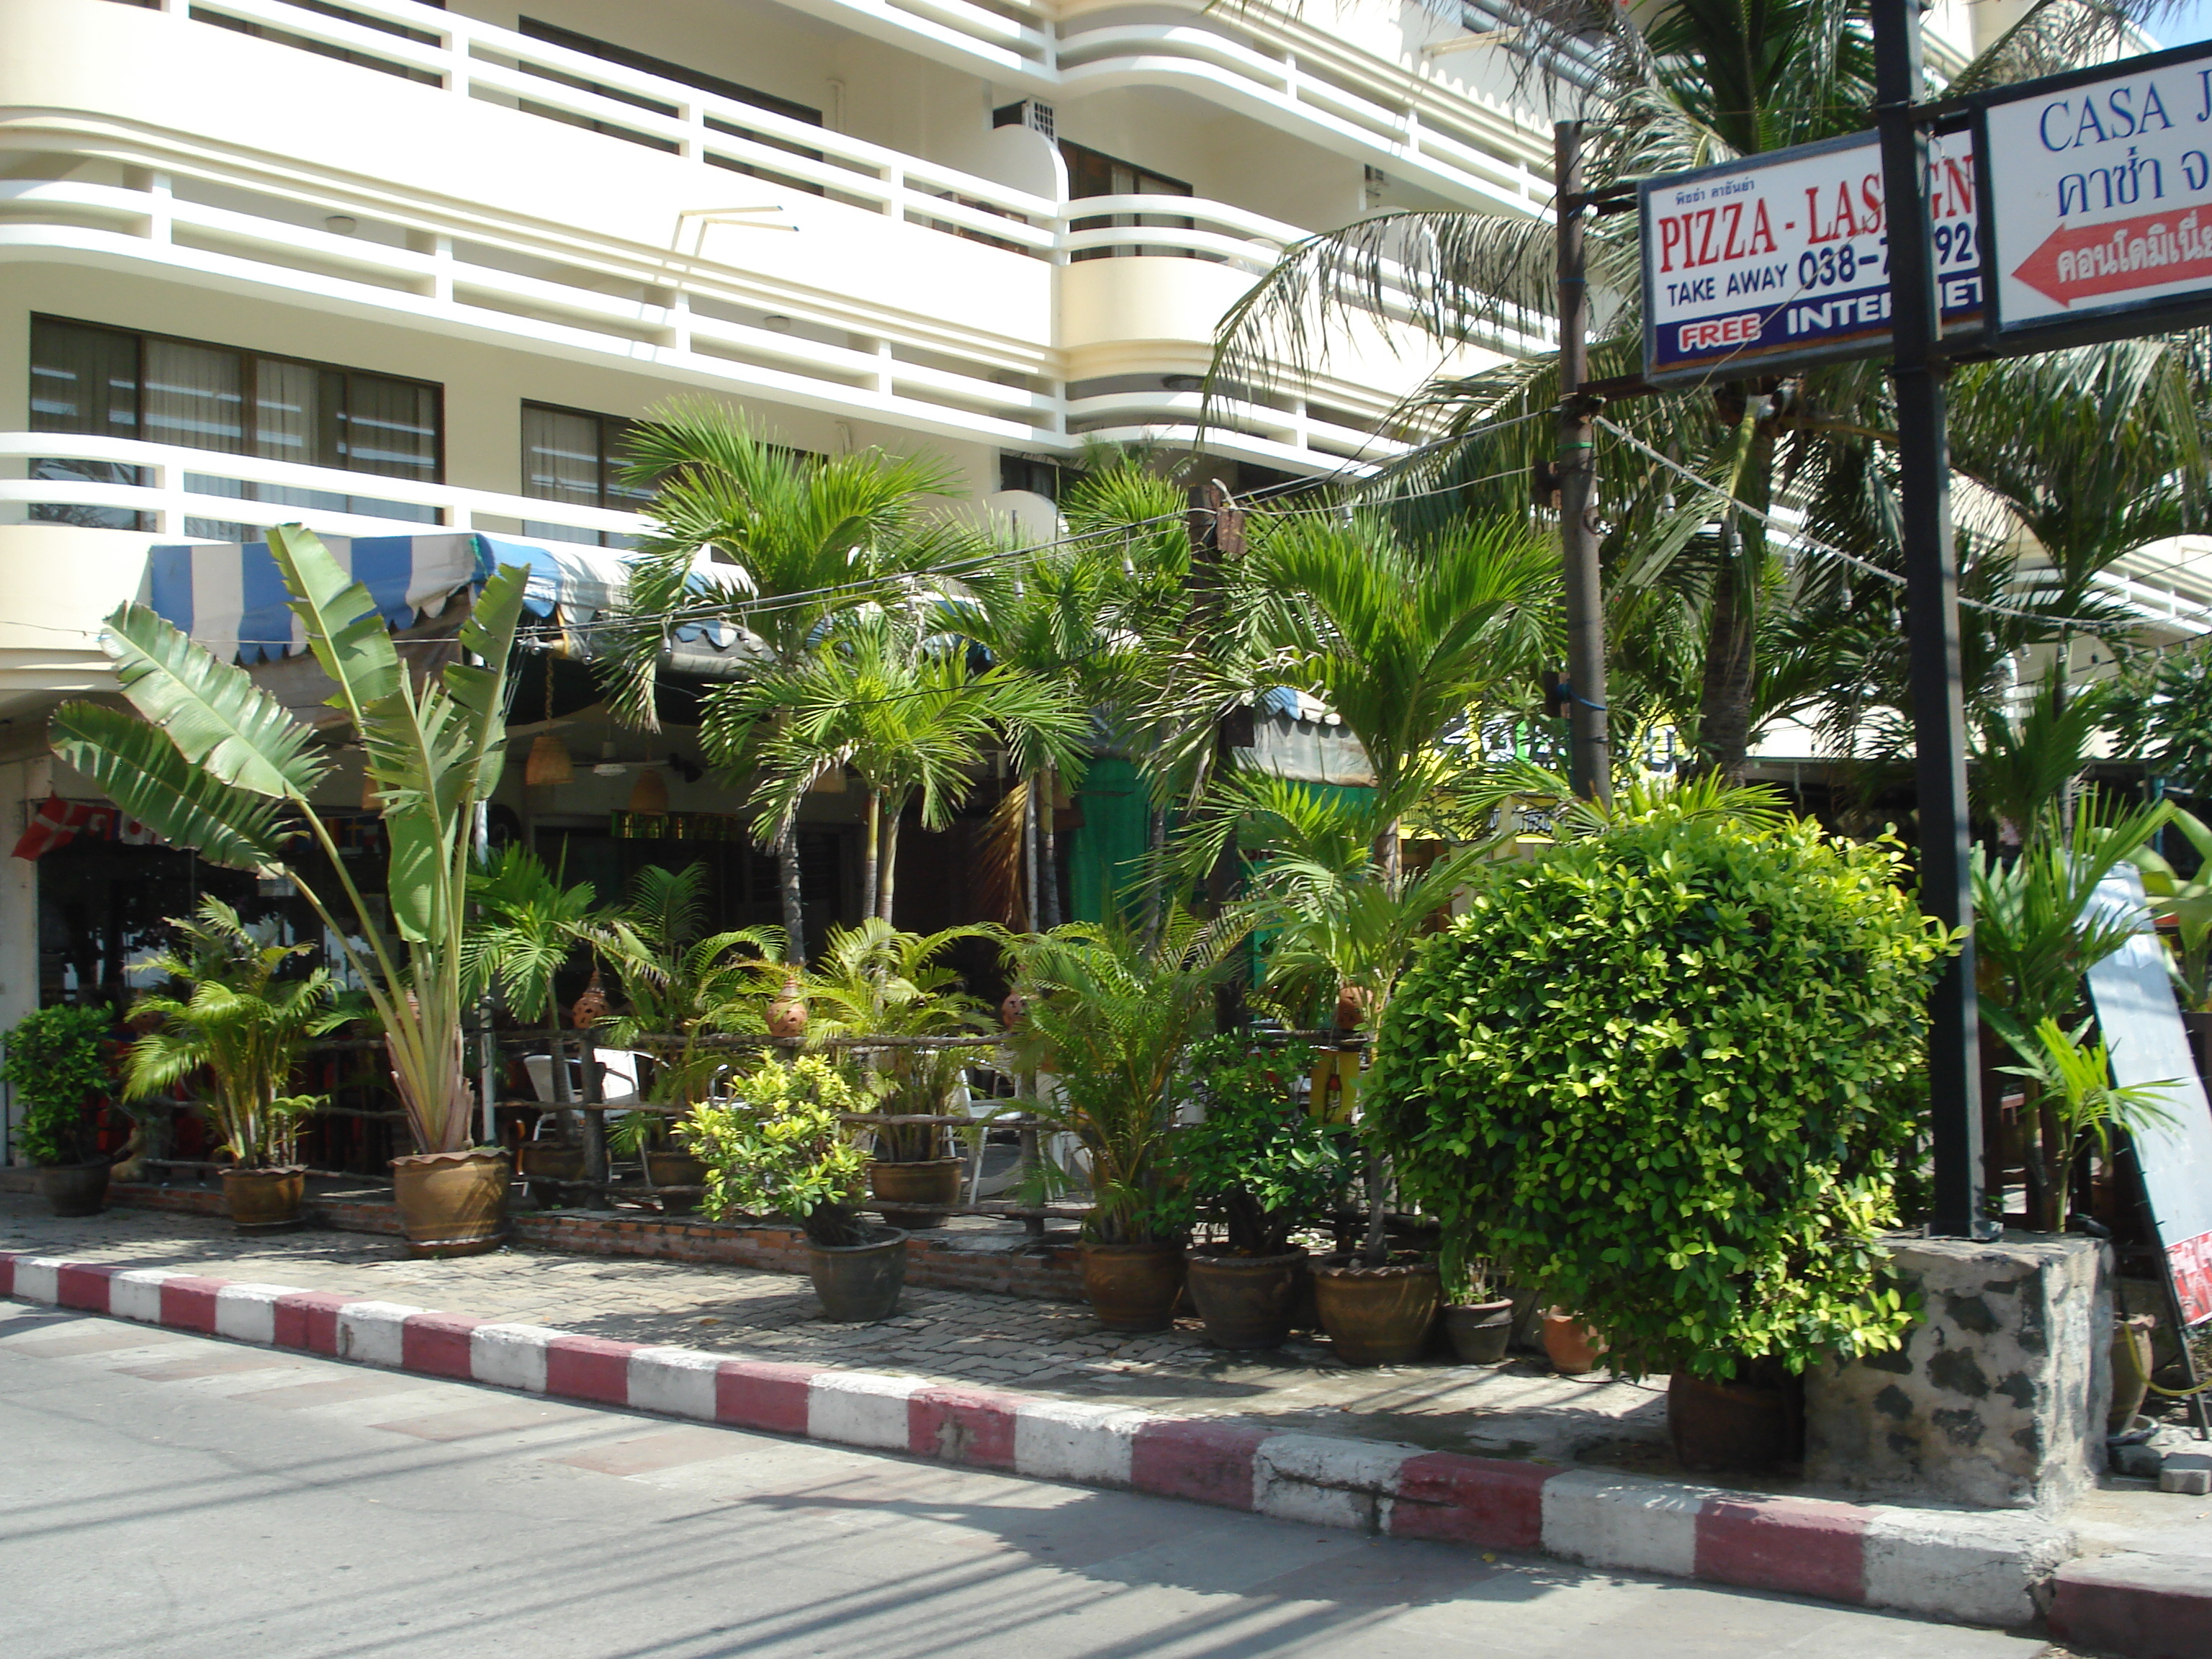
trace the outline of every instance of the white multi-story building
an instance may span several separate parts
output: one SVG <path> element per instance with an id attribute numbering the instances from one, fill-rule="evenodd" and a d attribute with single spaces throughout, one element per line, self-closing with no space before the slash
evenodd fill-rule
<path id="1" fill-rule="evenodd" d="M 972 503 L 1016 514 L 1043 512 L 1054 468 L 1093 439 L 1189 439 L 1216 320 L 1287 243 L 1386 204 L 1453 205 L 1512 216 L 1548 213 L 1549 119 L 1512 103 L 1510 66 L 1468 37 L 1498 27 L 1486 4 L 1449 23 L 1419 9 L 1092 0 L 0 0 L 0 822 L 10 840 L 46 799 L 97 797 L 44 754 L 46 715 L 62 696 L 114 690 L 94 635 L 113 605 L 176 582 L 197 598 L 196 633 L 227 605 L 250 659 L 270 615 L 251 575 L 149 560 L 153 547 L 240 542 L 283 520 L 376 542 L 388 580 L 421 601 L 463 531 L 560 550 L 618 545 L 639 524 L 611 465 L 624 424 L 679 394 L 720 395 L 800 449 L 933 450 L 957 468 Z M 1397 394 L 1436 367 L 1432 354 L 1392 355 L 1338 353 L 1323 376 L 1218 416 L 1208 448 L 1243 483 L 1328 471 L 1380 451 L 1372 429 Z M 0 858 L 0 1026 L 57 992 L 112 983 L 148 890 L 111 875 L 64 902 L 29 860 Z M 515 767 L 506 803 L 525 823 L 603 827 L 635 780 L 587 769 L 609 733 L 584 721 L 561 730 L 580 762 L 574 785 L 531 791 Z M 736 804 L 672 774 L 677 809 Z M 615 764 L 647 752 L 621 737 Z"/>
<path id="2" fill-rule="evenodd" d="M 612 465 L 624 424 L 680 394 L 721 396 L 798 448 L 933 450 L 957 468 L 975 510 L 1044 515 L 1054 468 L 1094 438 L 1189 441 L 1217 320 L 1286 245 L 1387 205 L 1452 206 L 1518 217 L 1549 214 L 1550 115 L 1516 98 L 1510 7 L 1205 0 L 0 0 L 0 828 L 10 840 L 44 800 L 94 797 L 45 753 L 46 716 L 61 696 L 114 691 L 95 631 L 118 601 L 185 592 L 200 635 L 281 657 L 254 575 L 151 550 L 246 542 L 272 522 L 377 541 L 354 556 L 395 610 L 435 609 L 470 577 L 465 532 L 550 550 L 545 603 L 588 611 L 594 574 L 640 523 Z M 1217 412 L 1206 445 L 1235 483 L 1326 471 L 1385 452 L 1377 421 L 1437 361 L 1376 336 L 1334 352 L 1325 372 Z M 41 902 L 38 863 L 0 856 L 0 1028 L 46 996 L 116 981 L 118 953 L 173 892 L 115 869 Z M 501 799 L 520 828 L 586 830 L 630 800 L 645 748 L 584 718 L 558 729 L 580 761 L 574 784 L 532 790 L 515 767 Z M 1965 48 L 2016 0 L 1939 12 L 1938 49 Z M 734 808 L 681 765 L 671 781 L 678 811 Z M 823 904 L 837 908 L 836 845 L 819 843 Z M 742 848 L 728 854 L 723 896 L 752 891 Z M 829 833 L 850 810 L 826 798 L 809 815 Z M 1465 360 L 1531 343 L 1501 333 Z"/>

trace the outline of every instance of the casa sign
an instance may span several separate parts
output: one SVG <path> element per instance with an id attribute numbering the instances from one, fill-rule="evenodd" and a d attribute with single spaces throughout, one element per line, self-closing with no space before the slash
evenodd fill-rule
<path id="1" fill-rule="evenodd" d="M 1872 355 L 1887 347 L 1890 304 L 1885 194 L 1878 137 L 1868 131 L 1641 184 L 1646 380 L 1656 385 L 1771 374 L 1815 362 Z M 1939 297 L 1946 332 L 1978 328 L 1983 309 L 1982 270 L 1975 207 L 1978 185 L 1971 144 L 1961 135 L 1931 141 L 1928 191 L 1937 260 Z"/>
<path id="2" fill-rule="evenodd" d="M 2188 326 L 2212 314 L 2212 42 L 1993 91 L 1978 100 L 1976 122 L 1993 310 L 1991 342 L 2001 352 L 2034 349 Z"/>

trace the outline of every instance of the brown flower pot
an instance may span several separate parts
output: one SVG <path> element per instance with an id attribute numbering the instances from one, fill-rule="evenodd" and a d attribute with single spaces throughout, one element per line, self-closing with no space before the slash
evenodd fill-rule
<path id="1" fill-rule="evenodd" d="M 678 1151 L 647 1151 L 643 1157 L 651 1183 L 654 1188 L 702 1188 L 707 1172 L 705 1164 L 690 1153 Z M 659 1200 L 662 1213 L 690 1213 L 696 1211 L 702 1194 L 696 1191 L 672 1194 Z"/>
<path id="2" fill-rule="evenodd" d="M 510 1162 L 505 1151 L 465 1151 L 406 1156 L 391 1161 L 397 1200 L 411 1256 L 445 1256 L 485 1253 L 500 1248 L 504 1234 L 504 1206 L 510 1178 Z"/>
<path id="3" fill-rule="evenodd" d="M 1607 1346 L 1603 1339 L 1581 1323 L 1575 1316 L 1557 1309 L 1547 1310 L 1542 1317 L 1542 1338 L 1544 1349 L 1554 1369 L 1565 1375 L 1584 1375 L 1595 1369 Z"/>
<path id="4" fill-rule="evenodd" d="M 112 1167 L 106 1160 L 81 1164 L 41 1166 L 38 1171 L 38 1188 L 56 1217 L 80 1217 L 97 1214 L 105 1209 Z"/>
<path id="5" fill-rule="evenodd" d="M 1185 1266 L 1180 1244 L 1108 1245 L 1086 1244 L 1082 1249 L 1081 1273 L 1085 1295 L 1103 1329 L 1133 1334 L 1168 1328 L 1184 1283 Z"/>
<path id="6" fill-rule="evenodd" d="M 911 1231 L 941 1227 L 948 1210 L 957 1204 L 966 1159 L 954 1157 L 908 1162 L 871 1161 L 868 1172 L 874 1206 L 888 1224 Z"/>
<path id="7" fill-rule="evenodd" d="M 302 1165 L 266 1168 L 224 1170 L 222 1176 L 227 1212 L 237 1230 L 247 1232 L 292 1228 L 300 1224 L 307 1170 Z"/>
<path id="8" fill-rule="evenodd" d="M 906 1233 L 898 1229 L 885 1227 L 872 1243 L 854 1246 L 826 1246 L 807 1242 L 811 1279 L 828 1318 L 839 1322 L 877 1322 L 895 1314 L 903 1283 Z"/>
<path id="9" fill-rule="evenodd" d="M 529 1183 L 528 1193 L 532 1204 L 543 1209 L 559 1208 L 579 1201 L 581 1195 L 579 1188 L 559 1183 L 579 1182 L 585 1177 L 585 1148 L 558 1142 L 526 1142 L 520 1147 L 517 1155 L 520 1177 Z"/>
<path id="10" fill-rule="evenodd" d="M 1670 1379 L 1668 1397 L 1669 1433 L 1677 1460 L 1687 1471 L 1765 1471 L 1802 1457 L 1802 1379 L 1785 1376 L 1767 1383 L 1742 1378 L 1721 1383 L 1677 1372 Z"/>
<path id="11" fill-rule="evenodd" d="M 808 1027 L 810 1012 L 799 980 L 794 976 L 787 980 L 781 993 L 768 1004 L 767 1018 L 769 1034 L 776 1038 L 787 1039 L 803 1036 Z"/>
<path id="12" fill-rule="evenodd" d="M 2111 1353 L 2112 1394 L 2107 1424 L 2107 1433 L 2122 1433 L 2131 1428 L 2144 1403 L 2154 1364 L 2154 1333 L 2158 1321 L 2151 1315 L 2116 1319 L 2113 1324 Z"/>
<path id="13" fill-rule="evenodd" d="M 1441 1298 L 1440 1271 L 1431 1261 L 1369 1267 L 1340 1260 L 1312 1269 L 1320 1319 L 1339 1358 L 1349 1365 L 1403 1364 L 1419 1358 L 1427 1343 Z"/>
<path id="14" fill-rule="evenodd" d="M 1234 1350 L 1279 1348 L 1287 1339 L 1298 1305 L 1308 1252 L 1297 1248 L 1284 1255 L 1260 1256 L 1214 1254 L 1193 1255 L 1187 1264 L 1189 1295 L 1204 1322 L 1207 1341 L 1216 1347 Z"/>
<path id="15" fill-rule="evenodd" d="M 1512 1299 L 1507 1298 L 1482 1304 L 1445 1306 L 1442 1311 L 1442 1322 L 1454 1354 L 1462 1364 L 1493 1365 L 1504 1362 L 1514 1328 Z"/>

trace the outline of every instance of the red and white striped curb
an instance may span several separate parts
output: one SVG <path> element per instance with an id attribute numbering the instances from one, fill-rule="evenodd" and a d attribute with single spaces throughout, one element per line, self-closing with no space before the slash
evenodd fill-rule
<path id="1" fill-rule="evenodd" d="M 2034 1593 L 2074 1551 L 2069 1533 L 2035 1516 L 1910 1510 L 1736 1492 L 1677 1482 L 1267 1429 L 1233 1419 L 1171 1418 L 1103 1404 L 1051 1399 L 811 1365 L 732 1359 L 682 1347 L 627 1343 L 330 1293 L 0 1252 L 0 1295 L 228 1339 L 454 1379 L 1038 1477 L 1177 1498 L 1304 1522 L 1506 1551 L 1545 1553 L 1597 1567 L 1684 1577 L 1984 1625 L 2017 1626 L 2038 1616 Z"/>
<path id="2" fill-rule="evenodd" d="M 2049 1625 L 2052 1634 L 2063 1640 L 2139 1659 L 2212 1659 L 2212 1563 L 2201 1557 L 2179 1557 L 2120 1553 L 2073 1561 L 2058 1570 L 2050 1592 Z"/>

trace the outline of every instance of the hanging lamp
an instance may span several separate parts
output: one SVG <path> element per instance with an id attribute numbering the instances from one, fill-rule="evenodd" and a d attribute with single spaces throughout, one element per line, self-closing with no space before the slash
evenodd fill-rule
<path id="1" fill-rule="evenodd" d="M 573 761 L 563 744 L 550 728 L 553 717 L 552 665 L 550 652 L 544 659 L 544 717 L 547 726 L 533 740 L 526 765 L 526 782 L 527 786 L 544 787 L 568 783 L 574 778 Z"/>
<path id="2" fill-rule="evenodd" d="M 647 767 L 641 771 L 633 787 L 627 809 L 635 814 L 661 815 L 669 811 L 670 798 L 665 773 L 659 767 Z"/>

